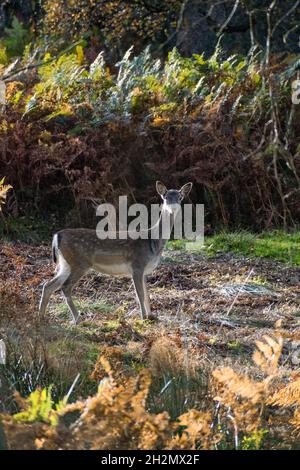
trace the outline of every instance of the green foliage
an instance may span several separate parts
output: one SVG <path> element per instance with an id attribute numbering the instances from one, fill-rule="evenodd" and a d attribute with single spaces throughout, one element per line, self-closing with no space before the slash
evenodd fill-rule
<path id="1" fill-rule="evenodd" d="M 163 91 L 166 97 L 172 100 L 180 98 L 185 94 L 188 95 L 194 88 L 200 78 L 199 74 L 200 70 L 197 70 L 197 61 L 190 58 L 183 58 L 179 53 L 175 47 L 168 55 L 168 59 L 165 65 L 165 69 L 163 87 Z"/>
<path id="2" fill-rule="evenodd" d="M 67 103 L 69 99 L 75 91 L 78 85 L 80 80 L 85 74 L 84 68 L 80 64 L 82 60 L 82 50 L 80 50 L 80 55 L 76 54 L 62 55 L 56 60 L 51 60 L 51 55 L 47 53 L 44 59 L 44 64 L 39 69 L 40 82 L 35 87 L 33 96 L 28 99 L 27 105 L 24 113 L 27 114 L 39 105 L 42 106 L 46 103 L 55 103 L 56 107 L 62 103 Z M 61 111 L 56 108 L 56 111 Z"/>
<path id="3" fill-rule="evenodd" d="M 43 422 L 48 423 L 55 426 L 58 422 L 58 413 L 63 410 L 67 403 L 67 396 L 57 404 L 55 406 L 51 393 L 52 387 L 50 386 L 41 390 L 37 389 L 31 393 L 25 401 L 24 405 L 24 410 L 14 415 L 13 418 L 17 423 L 22 423 Z"/>
<path id="4" fill-rule="evenodd" d="M 296 231 L 290 233 L 279 230 L 274 231 L 268 231 L 257 234 L 251 233 L 247 231 L 229 232 L 221 232 L 211 236 L 205 237 L 205 244 L 202 246 L 196 246 L 192 243 L 190 244 L 183 240 L 176 240 L 168 242 L 168 250 L 190 251 L 197 252 L 201 251 L 209 256 L 216 256 L 217 254 L 230 252 L 247 256 L 253 256 L 272 259 L 278 261 L 289 263 L 296 266 L 300 266 L 300 256 L 299 252 L 300 232 Z"/>
<path id="5" fill-rule="evenodd" d="M 239 89 L 243 81 L 250 81 L 254 93 L 256 87 L 260 88 L 260 81 L 256 81 L 253 61 L 235 55 L 223 61 L 219 50 L 209 59 L 196 54 L 191 58 L 183 58 L 175 48 L 171 51 L 163 68 L 160 61 L 152 57 L 148 46 L 139 56 L 132 56 L 133 46 L 116 65 L 118 72 L 112 76 L 101 52 L 87 70 L 83 65 L 85 61 L 83 47 L 77 46 L 76 53 L 64 54 L 54 61 L 48 53 L 44 59 L 44 64 L 38 70 L 40 81 L 34 88 L 34 94 L 28 97 L 25 114 L 38 107 L 52 110 L 53 117 L 70 107 L 80 120 L 89 120 L 93 125 L 115 120 L 127 121 L 137 114 L 147 119 L 151 118 L 158 123 L 160 117 L 169 116 L 184 109 L 188 98 L 190 113 L 194 112 L 200 100 L 204 100 L 209 104 L 219 100 L 223 107 L 228 101 L 232 104 L 231 113 L 236 115 L 244 104 L 243 113 L 247 110 L 247 103 L 253 107 L 252 96 L 244 98 Z"/>
<path id="6" fill-rule="evenodd" d="M 241 450 L 259 450 L 263 448 L 263 446 L 264 440 L 267 435 L 269 431 L 266 429 L 261 429 L 251 433 L 249 436 L 244 436 L 242 440 L 241 446 Z"/>
<path id="7" fill-rule="evenodd" d="M 28 243 L 38 244 L 39 243 L 50 242 L 54 228 L 52 222 L 46 219 L 38 218 L 36 214 L 32 215 L 27 215 L 16 217 L 14 217 L 10 214 L 5 217 L 5 225 L 0 223 L 0 239 L 3 243 L 4 240 L 16 240 Z"/>
<path id="8" fill-rule="evenodd" d="M 8 59 L 7 54 L 6 47 L 2 47 L 0 42 L 0 65 L 7 65 L 9 60 Z"/>
<path id="9" fill-rule="evenodd" d="M 2 38 L 2 43 L 6 49 L 8 57 L 12 57 L 20 56 L 22 55 L 26 45 L 30 40 L 30 34 L 28 30 L 20 23 L 18 19 L 14 16 L 11 27 L 9 28 L 5 28 L 5 34 L 3 40 Z"/>
<path id="10" fill-rule="evenodd" d="M 131 58 L 133 46 L 125 54 L 121 61 L 117 62 L 118 73 L 111 85 L 106 91 L 104 99 L 101 95 L 96 99 L 95 103 L 90 103 L 94 108 L 95 112 L 94 117 L 94 123 L 101 123 L 109 120 L 120 119 L 125 121 L 130 119 L 132 110 L 138 106 L 138 97 L 147 93 L 147 86 L 149 86 L 149 78 L 154 80 L 158 77 L 160 66 L 160 60 L 152 60 L 149 46 L 138 56 Z"/>
<path id="11" fill-rule="evenodd" d="M 206 237 L 204 250 L 209 255 L 214 255 L 221 252 L 231 252 L 248 256 L 254 256 L 272 259 L 283 262 L 290 263 L 296 266 L 300 266 L 300 255 L 299 251 L 300 237 L 300 232 L 296 231 L 291 233 L 277 230 L 278 231 L 264 232 L 258 235 L 244 231 L 232 233 L 223 232 L 212 237 Z"/>
<path id="12" fill-rule="evenodd" d="M 50 422 L 53 409 L 53 401 L 51 395 L 51 387 L 41 390 L 37 389 L 30 394 L 26 401 L 26 405 L 27 405 L 25 410 L 14 415 L 15 421 L 20 423 L 40 421 L 45 422 Z"/>

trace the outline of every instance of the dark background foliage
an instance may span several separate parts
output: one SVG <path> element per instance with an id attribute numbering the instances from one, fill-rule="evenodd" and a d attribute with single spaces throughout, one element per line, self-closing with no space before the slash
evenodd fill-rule
<path id="1" fill-rule="evenodd" d="M 293 0 L 280 1 L 262 0 L 224 0 L 220 1 L 208 0 L 131 0 L 117 0 L 109 2 L 105 0 L 80 0 L 76 1 L 54 0 L 2 0 L 0 8 L 0 28 L 9 27 L 14 15 L 26 25 L 33 25 L 37 35 L 40 31 L 40 20 L 48 13 L 45 24 L 45 34 L 55 33 L 69 39 L 97 28 L 102 41 L 117 50 L 121 56 L 131 44 L 142 49 L 151 40 L 156 49 L 165 52 L 175 46 L 186 56 L 204 51 L 208 54 L 212 53 L 220 35 L 224 35 L 222 45 L 227 55 L 236 52 L 247 53 L 251 45 L 255 44 L 265 47 L 268 27 L 267 14 L 271 6 L 272 26 L 276 26 L 272 43 L 272 50 L 276 52 L 289 51 L 298 53 L 299 37 L 299 22 L 300 6 Z"/>
<path id="2" fill-rule="evenodd" d="M 9 198 L 6 211 L 20 215 L 29 210 L 37 213 L 54 212 L 71 224 L 91 224 L 93 209 L 92 200 L 115 200 L 117 195 L 125 192 L 133 199 L 150 202 L 154 196 L 154 183 L 157 178 L 163 179 L 168 185 L 177 186 L 191 179 L 194 183 L 192 202 L 204 202 L 207 210 L 207 223 L 211 226 L 251 227 L 257 229 L 278 226 L 293 226 L 299 223 L 299 198 L 298 107 L 291 104 L 289 84 L 298 75 L 299 28 L 300 1 L 243 0 L 239 1 L 179 0 L 154 1 L 54 0 L 5 0 L 0 7 L 1 36 L 10 62 L 16 59 L 16 34 L 36 52 L 19 59 L 15 76 L 6 69 L 3 76 L 9 86 L 22 89 L 22 99 L 18 105 L 10 103 L 4 111 L 5 122 L 0 131 L 0 172 L 15 189 Z M 38 65 L 48 51 L 54 57 L 80 40 L 84 50 L 84 67 L 88 66 L 103 49 L 106 63 L 108 89 L 111 76 L 118 74 L 116 63 L 133 43 L 135 55 L 150 44 L 151 55 L 166 61 L 170 50 L 176 47 L 182 58 L 202 54 L 206 61 L 217 49 L 224 65 L 208 72 L 206 98 L 193 99 L 188 83 L 191 62 L 181 66 L 187 77 L 173 94 L 171 103 L 160 97 L 164 91 L 149 92 L 136 87 L 135 108 L 128 120 L 116 117 L 107 121 L 88 121 L 86 117 L 93 113 L 83 98 L 74 113 L 74 101 L 86 86 L 71 91 L 65 100 L 71 111 L 67 113 L 53 107 L 49 100 L 33 113 L 24 113 L 35 84 L 39 82 Z M 226 72 L 226 59 L 234 54 L 250 63 L 244 78 L 230 87 L 230 72 Z M 251 72 L 251 61 L 256 53 L 257 57 L 253 70 L 261 79 L 255 95 L 249 76 Z M 152 111 L 159 101 L 161 107 L 174 105 L 174 112 Z M 242 109 L 235 115 L 240 99 L 248 102 L 247 113 Z M 58 114 L 49 120 L 46 114 L 58 110 Z M 153 125 L 152 119 L 161 119 L 161 125 Z M 222 92 L 222 80 L 227 81 L 226 90 Z M 105 108 L 106 91 L 101 100 Z M 253 104 L 253 117 L 248 111 Z"/>

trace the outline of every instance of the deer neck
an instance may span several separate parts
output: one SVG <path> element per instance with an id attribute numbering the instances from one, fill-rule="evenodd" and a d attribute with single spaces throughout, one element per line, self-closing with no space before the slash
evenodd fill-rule
<path id="1" fill-rule="evenodd" d="M 150 235 L 150 242 L 152 251 L 156 253 L 161 253 L 170 237 L 170 236 L 166 237 L 163 232 L 164 227 L 168 227 L 168 225 L 163 221 L 169 218 L 170 219 L 169 224 L 170 229 L 168 234 L 170 235 L 172 231 L 176 217 L 173 213 L 171 214 L 163 207 L 158 221 L 150 230 L 154 229 L 154 233 L 158 233 L 158 238 L 151 238 L 151 232 Z"/>

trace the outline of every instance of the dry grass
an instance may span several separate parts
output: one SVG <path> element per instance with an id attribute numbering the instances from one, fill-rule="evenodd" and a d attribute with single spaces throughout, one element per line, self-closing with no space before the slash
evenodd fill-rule
<path id="1" fill-rule="evenodd" d="M 66 448 L 252 448 L 288 448 L 297 446 L 299 381 L 297 360 L 293 346 L 299 335 L 299 289 L 297 269 L 278 263 L 224 255 L 210 260 L 191 254 L 166 252 L 163 264 L 149 280 L 153 307 L 158 313 L 159 321 L 154 323 L 139 320 L 137 307 L 130 281 L 90 274 L 76 287 L 76 294 L 84 308 L 85 321 L 76 327 L 71 327 L 59 294 L 55 296 L 47 318 L 37 318 L 37 308 L 42 282 L 52 274 L 48 247 L 35 248 L 19 244 L 2 246 L 0 256 L 5 276 L 0 286 L 0 332 L 7 345 L 8 363 L 0 372 L 4 377 L 8 388 L 1 409 L 11 414 L 20 410 L 20 401 L 15 399 L 15 389 L 25 398 L 37 388 L 51 387 L 55 404 L 67 394 L 78 373 L 79 378 L 69 398 L 71 410 L 73 401 L 78 402 L 77 424 L 85 429 L 82 437 L 64 421 L 60 419 L 58 428 L 40 421 L 25 426 L 5 414 L 4 421 L 10 448 L 57 448 L 64 440 Z M 251 274 L 247 281 L 256 285 L 262 283 L 270 288 L 255 296 L 256 289 L 232 289 L 232 285 L 241 284 Z M 112 432 L 105 441 L 101 426 L 91 435 L 92 424 L 95 420 L 94 412 L 105 418 L 103 425 Z M 108 411 L 103 403 L 103 396 L 96 393 L 99 382 L 114 406 Z M 137 419 L 137 412 L 142 425 L 134 432 L 130 430 Z M 190 428 L 188 434 L 177 433 L 181 426 Z M 78 418 L 81 409 L 87 410 Z M 256 342 L 257 350 L 252 360 Z M 29 407 L 21 400 L 21 406 Z"/>

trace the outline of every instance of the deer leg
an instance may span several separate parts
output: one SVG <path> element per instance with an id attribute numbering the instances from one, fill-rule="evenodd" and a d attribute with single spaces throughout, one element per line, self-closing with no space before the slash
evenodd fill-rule
<path id="1" fill-rule="evenodd" d="M 147 319 L 151 314 L 151 310 L 149 296 L 147 287 L 146 280 L 145 276 L 143 276 L 143 280 L 144 294 L 144 301 L 147 314 L 146 313 Z"/>
<path id="2" fill-rule="evenodd" d="M 73 301 L 71 296 L 71 292 L 64 289 L 62 289 L 64 297 L 65 300 L 70 312 L 71 312 L 73 320 L 73 323 L 76 325 L 79 315 L 79 313 Z"/>
<path id="3" fill-rule="evenodd" d="M 84 275 L 85 271 L 81 270 L 77 270 L 72 272 L 68 278 L 64 283 L 62 286 L 62 290 L 64 298 L 71 314 L 73 319 L 73 323 L 76 324 L 79 316 L 79 313 L 72 299 L 71 294 L 72 290 L 74 286 L 83 275 Z"/>
<path id="4" fill-rule="evenodd" d="M 145 278 L 143 273 L 134 273 L 132 277 L 137 297 L 140 305 L 141 317 L 142 319 L 147 318 L 150 313 L 150 307 L 149 298 L 145 282 Z"/>
<path id="5" fill-rule="evenodd" d="M 43 288 L 41 300 L 39 306 L 39 313 L 40 315 L 44 315 L 51 296 L 54 292 L 61 288 L 64 282 L 65 278 L 66 277 L 63 277 L 61 273 L 57 274 L 54 278 L 49 281 L 46 282 L 43 286 Z"/>
<path id="6" fill-rule="evenodd" d="M 41 300 L 39 306 L 39 314 L 44 315 L 51 296 L 54 292 L 61 288 L 61 287 L 70 275 L 70 266 L 59 252 L 58 258 L 58 262 L 57 266 L 58 270 L 54 278 L 46 282 L 43 287 L 42 295 Z"/>

